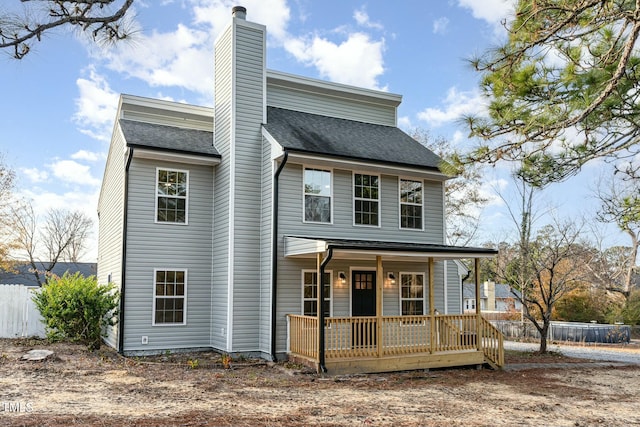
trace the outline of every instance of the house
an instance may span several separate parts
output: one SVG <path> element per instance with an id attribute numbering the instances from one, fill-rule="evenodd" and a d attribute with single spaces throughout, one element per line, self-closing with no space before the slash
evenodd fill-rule
<path id="1" fill-rule="evenodd" d="M 99 200 L 99 283 L 114 282 L 122 292 L 119 324 L 110 331 L 107 342 L 125 354 L 209 348 L 229 354 L 247 354 L 272 359 L 293 358 L 330 372 L 369 372 L 489 363 L 499 367 L 502 362 L 502 335 L 477 313 L 462 315 L 461 277 L 467 273 L 454 260 L 495 256 L 496 250 L 445 245 L 444 184 L 447 178 L 438 168 L 441 159 L 396 127 L 401 95 L 333 83 L 266 69 L 266 26 L 247 21 L 245 8 L 234 7 L 230 24 L 215 44 L 215 105 L 210 108 L 127 95 L 121 95 Z"/>
<path id="2" fill-rule="evenodd" d="M 520 295 L 519 291 L 506 284 L 500 284 L 493 281 L 485 281 L 481 286 L 480 307 L 485 317 L 495 320 L 507 320 L 513 318 L 519 319 L 521 314 L 522 305 L 518 297 Z M 463 308 L 465 313 L 470 313 L 475 312 L 476 306 L 475 284 L 471 283 L 463 283 Z"/>
<path id="3" fill-rule="evenodd" d="M 32 265 L 27 262 L 18 262 L 11 271 L 7 271 L 0 269 L 0 285 L 5 284 L 23 285 L 27 287 L 41 287 L 34 274 Z M 97 263 L 75 262 L 57 262 L 54 266 L 50 273 L 57 276 L 62 276 L 66 273 L 74 274 L 79 271 L 85 277 L 97 275 Z M 36 262 L 41 278 L 44 284 L 45 277 L 44 273 L 48 267 L 48 263 Z"/>

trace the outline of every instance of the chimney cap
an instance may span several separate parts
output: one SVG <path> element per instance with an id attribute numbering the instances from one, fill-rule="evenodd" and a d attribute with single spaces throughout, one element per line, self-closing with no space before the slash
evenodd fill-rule
<path id="1" fill-rule="evenodd" d="M 246 8 L 242 6 L 234 6 L 232 9 L 232 16 L 236 18 L 243 19 L 247 18 L 246 17 Z"/>

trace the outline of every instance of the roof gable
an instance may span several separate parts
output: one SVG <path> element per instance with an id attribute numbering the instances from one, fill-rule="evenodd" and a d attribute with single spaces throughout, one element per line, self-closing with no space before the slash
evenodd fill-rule
<path id="1" fill-rule="evenodd" d="M 396 127 L 372 124 L 267 106 L 267 123 L 263 125 L 269 133 L 284 149 L 321 155 L 404 165 L 438 170 L 443 159 Z"/>

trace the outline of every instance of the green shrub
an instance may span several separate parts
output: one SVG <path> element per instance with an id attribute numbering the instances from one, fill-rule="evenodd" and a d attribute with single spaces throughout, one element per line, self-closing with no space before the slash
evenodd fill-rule
<path id="1" fill-rule="evenodd" d="M 118 295 L 114 285 L 99 285 L 95 276 L 85 277 L 79 273 L 71 274 L 66 273 L 62 277 L 50 279 L 36 295 L 32 298 L 45 321 L 47 336 L 51 341 L 67 340 L 84 344 L 91 350 L 100 349 L 102 337 L 106 335 L 107 326 L 116 324 L 117 319 Z"/>

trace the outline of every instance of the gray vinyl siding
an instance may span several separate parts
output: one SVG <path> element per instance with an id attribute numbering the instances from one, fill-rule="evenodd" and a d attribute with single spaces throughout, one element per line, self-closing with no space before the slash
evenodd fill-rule
<path id="1" fill-rule="evenodd" d="M 271 351 L 271 311 L 272 265 L 271 261 L 272 255 L 272 212 L 273 206 L 272 201 L 273 193 L 273 162 L 271 159 L 271 146 L 268 141 L 263 141 L 262 170 L 261 201 L 260 262 L 261 282 L 260 295 L 260 340 L 259 345 L 262 351 Z"/>
<path id="2" fill-rule="evenodd" d="M 258 327 L 264 318 L 269 302 L 264 300 L 266 285 L 262 281 L 264 275 L 261 250 L 261 237 L 266 225 L 262 223 L 262 208 L 258 204 L 263 196 L 261 171 L 263 167 L 261 125 L 264 120 L 264 35 L 265 27 L 234 18 L 233 24 L 217 41 L 215 55 L 215 89 L 216 93 L 215 114 L 215 144 L 222 157 L 222 162 L 216 172 L 214 279 L 214 306 L 212 316 L 212 343 L 214 347 L 230 352 L 242 352 L 269 351 L 260 343 L 260 336 L 268 326 Z M 226 305 L 222 305 L 223 299 L 216 296 L 226 293 Z"/>
<path id="3" fill-rule="evenodd" d="M 261 196 L 262 143 L 261 128 L 265 112 L 263 103 L 264 81 L 264 28 L 256 28 L 238 24 L 236 26 L 235 76 L 236 97 L 234 110 L 235 118 L 234 193 L 233 230 L 234 228 L 233 257 L 233 333 L 232 352 L 251 352 L 260 350 L 259 345 L 261 310 L 260 238 L 261 226 L 261 209 L 257 204 Z"/>
<path id="4" fill-rule="evenodd" d="M 462 288 L 461 279 L 458 266 L 455 261 L 447 261 L 447 279 L 448 283 L 447 314 L 458 314 L 462 313 Z"/>
<path id="5" fill-rule="evenodd" d="M 381 227 L 358 226 L 353 224 L 353 189 L 352 170 L 333 169 L 333 224 L 303 223 L 303 165 L 288 164 L 281 174 L 280 187 L 280 212 L 279 217 L 281 233 L 287 235 L 310 237 L 356 239 L 371 239 L 385 241 L 400 241 L 439 244 L 443 244 L 443 231 L 442 182 L 424 180 L 424 230 L 408 230 L 399 228 L 398 176 L 381 175 L 380 199 Z M 375 171 L 365 171 L 360 170 L 356 172 L 375 174 Z"/>
<path id="6" fill-rule="evenodd" d="M 217 42 L 215 52 L 215 86 L 216 90 L 215 105 L 215 147 L 221 155 L 221 162 L 215 169 L 215 179 L 213 257 L 213 278 L 211 320 L 212 326 L 211 343 L 214 348 L 221 350 L 227 350 L 228 324 L 228 308 L 229 300 L 228 296 L 229 220 L 230 216 L 229 212 L 230 190 L 229 186 L 231 169 L 230 159 L 231 129 L 231 99 L 232 95 L 231 48 L 232 30 L 230 26 Z"/>
<path id="7" fill-rule="evenodd" d="M 124 203 L 124 173 L 126 158 L 123 136 L 116 126 L 110 147 L 104 174 L 98 209 L 99 213 L 98 264 L 97 275 L 98 283 L 106 284 L 110 275 L 113 283 L 120 289 L 121 285 L 123 237 Z M 109 328 L 106 342 L 114 348 L 118 348 L 118 332 L 119 324 Z"/>
<path id="8" fill-rule="evenodd" d="M 382 175 L 380 191 L 381 199 L 381 227 L 363 227 L 353 225 L 352 170 L 333 169 L 333 224 L 303 223 L 303 165 L 287 163 L 280 177 L 279 220 L 279 240 L 282 244 L 285 235 L 323 238 L 366 239 L 386 241 L 398 241 L 443 244 L 443 211 L 442 182 L 424 180 L 424 230 L 400 230 L 399 223 L 398 176 Z M 302 314 L 301 269 L 316 269 L 316 260 L 309 259 L 284 258 L 281 243 L 279 250 L 277 348 L 279 353 L 284 351 L 286 344 L 286 314 Z M 375 261 L 335 260 L 328 263 L 327 270 L 333 270 L 333 317 L 349 316 L 351 312 L 350 287 L 350 269 L 365 268 L 375 268 Z M 383 315 L 400 315 L 399 281 L 395 285 L 383 287 Z M 435 308 L 444 314 L 444 262 L 436 261 L 434 265 L 434 298 Z M 383 262 L 384 272 L 393 271 L 399 280 L 398 272 L 423 272 L 428 282 L 428 264 L 424 262 Z M 346 286 L 338 284 L 338 271 L 344 271 L 348 278 Z M 428 296 L 426 287 L 425 292 L 425 309 L 428 314 Z M 375 173 L 375 171 L 356 170 L 360 173 Z"/>
<path id="9" fill-rule="evenodd" d="M 267 89 L 267 105 L 269 106 L 346 119 L 369 123 L 391 126 L 396 126 L 396 108 L 391 106 L 360 101 L 343 97 L 331 96 L 321 92 L 314 88 L 305 91 L 268 84 Z"/>
<path id="10" fill-rule="evenodd" d="M 124 352 L 159 350 L 170 348 L 193 348 L 210 347 L 212 224 L 213 168 L 209 166 L 199 166 L 139 159 L 134 159 L 130 166 L 127 247 L 125 317 L 126 333 L 124 339 Z M 187 269 L 186 306 L 187 325 L 170 325 L 153 326 L 154 269 Z M 188 225 L 155 223 L 156 167 L 189 171 L 188 194 Z M 141 345 L 141 336 L 148 336 L 148 345 Z"/>

